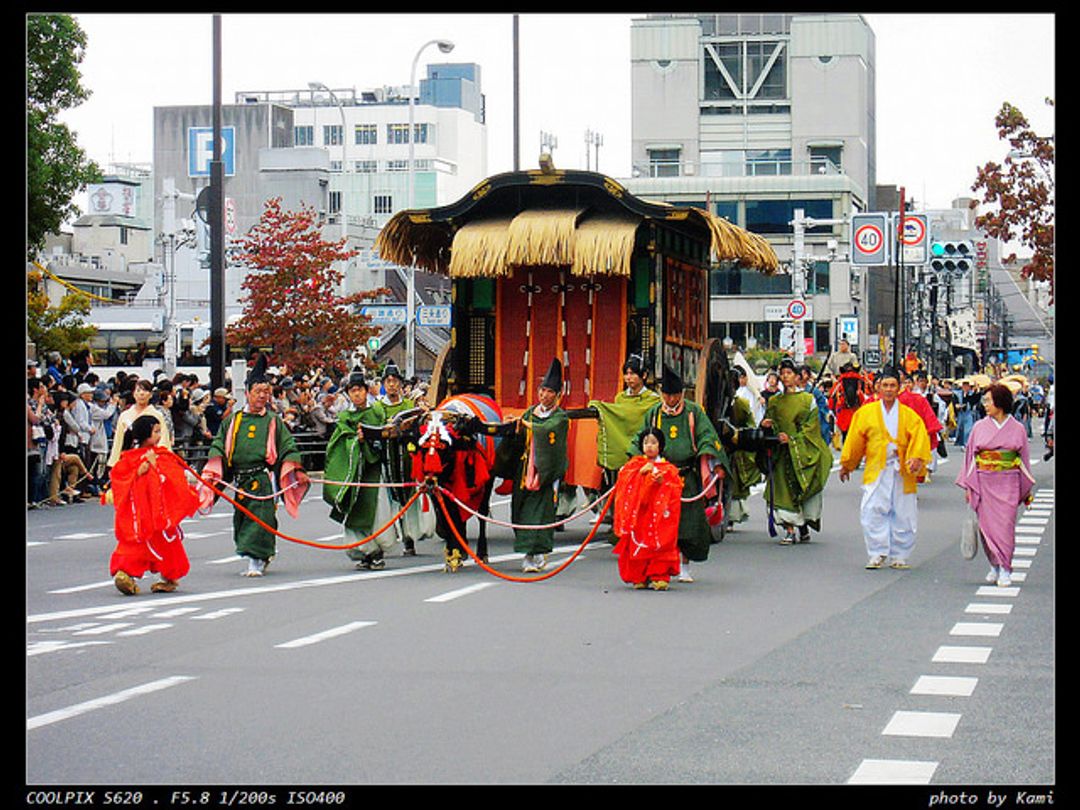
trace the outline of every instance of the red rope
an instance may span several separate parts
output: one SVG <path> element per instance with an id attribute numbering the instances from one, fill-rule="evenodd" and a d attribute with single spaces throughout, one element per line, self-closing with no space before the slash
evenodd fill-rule
<path id="1" fill-rule="evenodd" d="M 494 569 L 478 557 L 458 531 L 456 526 L 450 516 L 445 502 L 442 496 L 442 487 L 435 490 L 436 499 L 456 540 L 480 568 L 499 578 L 513 582 L 536 582 L 548 579 L 560 573 L 575 561 L 596 534 L 613 500 L 609 499 L 601 511 L 600 516 L 593 528 L 578 548 L 563 564 L 547 573 L 532 577 L 523 577 L 506 574 Z"/>

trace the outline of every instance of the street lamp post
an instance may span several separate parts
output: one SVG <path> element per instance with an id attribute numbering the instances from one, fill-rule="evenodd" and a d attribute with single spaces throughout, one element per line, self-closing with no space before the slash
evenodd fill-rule
<path id="1" fill-rule="evenodd" d="M 328 86 L 320 82 L 309 82 L 308 85 L 311 90 L 321 90 L 326 92 L 337 107 L 341 118 L 342 128 L 342 171 L 341 196 L 339 214 L 341 221 L 342 238 L 347 240 L 347 210 L 345 202 L 347 191 L 347 184 L 345 175 L 348 171 L 347 152 L 347 128 L 344 107 L 340 100 Z"/>
<path id="2" fill-rule="evenodd" d="M 414 206 L 414 192 L 415 118 L 416 74 L 417 65 L 423 51 L 431 45 L 436 45 L 442 53 L 449 53 L 455 48 L 454 43 L 443 39 L 433 39 L 423 44 L 417 51 L 412 61 L 409 86 L 408 109 L 408 123 L 407 206 L 410 211 Z M 406 378 L 414 377 L 415 370 L 415 267 L 410 267 L 407 272 L 407 282 L 406 305 L 407 311 L 406 334 Z"/>

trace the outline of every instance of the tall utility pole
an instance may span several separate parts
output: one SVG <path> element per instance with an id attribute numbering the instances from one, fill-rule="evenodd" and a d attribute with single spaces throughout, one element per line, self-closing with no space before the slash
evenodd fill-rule
<path id="1" fill-rule="evenodd" d="M 224 386 L 224 379 L 226 360 L 224 302 L 224 167 L 221 151 L 221 16 L 215 13 L 212 26 L 213 46 L 213 102 L 212 125 L 213 150 L 210 166 L 211 186 L 209 212 L 210 246 L 210 288 L 211 296 L 210 313 L 211 329 L 210 352 L 210 368 L 211 390 Z"/>
<path id="2" fill-rule="evenodd" d="M 513 56 L 513 168 L 515 172 L 520 171 L 520 95 L 519 91 L 520 81 L 519 44 L 519 15 L 514 13 L 512 26 Z"/>
<path id="3" fill-rule="evenodd" d="M 793 228 L 792 291 L 793 303 L 801 304 L 804 313 L 808 311 L 805 301 L 806 286 L 805 281 L 806 265 L 812 256 L 807 255 L 805 244 L 805 233 L 807 228 L 825 225 L 842 225 L 848 222 L 847 218 L 819 219 L 806 217 L 803 208 L 795 209 L 794 219 L 789 223 Z M 791 318 L 795 331 L 794 359 L 797 365 L 805 361 L 805 338 L 804 325 L 805 317 Z"/>

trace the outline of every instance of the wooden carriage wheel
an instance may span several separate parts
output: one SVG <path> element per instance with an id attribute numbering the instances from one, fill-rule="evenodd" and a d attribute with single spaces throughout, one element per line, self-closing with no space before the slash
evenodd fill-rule
<path id="1" fill-rule="evenodd" d="M 698 363 L 698 371 L 695 386 L 695 398 L 718 428 L 721 420 L 729 416 L 729 409 L 734 394 L 730 384 L 730 364 L 720 339 L 710 338 L 706 342 L 701 351 Z"/>

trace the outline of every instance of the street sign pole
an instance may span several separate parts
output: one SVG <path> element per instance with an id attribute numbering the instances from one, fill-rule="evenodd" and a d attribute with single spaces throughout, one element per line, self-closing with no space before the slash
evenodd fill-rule
<path id="1" fill-rule="evenodd" d="M 226 360 L 224 317 L 224 232 L 223 200 L 224 168 L 221 151 L 221 16 L 215 13 L 212 20 L 213 54 L 213 153 L 211 164 L 210 225 L 210 291 L 211 295 L 210 314 L 211 329 L 210 348 L 210 377 L 212 390 L 223 386 Z"/>

